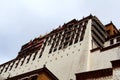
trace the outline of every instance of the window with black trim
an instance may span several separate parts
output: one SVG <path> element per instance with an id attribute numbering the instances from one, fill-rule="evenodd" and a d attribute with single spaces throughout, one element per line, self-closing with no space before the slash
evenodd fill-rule
<path id="1" fill-rule="evenodd" d="M 37 51 L 36 51 L 33 57 L 33 60 L 35 60 L 37 53 Z"/>
<path id="2" fill-rule="evenodd" d="M 114 44 L 114 40 L 112 38 L 110 41 L 110 45 Z"/>
<path id="3" fill-rule="evenodd" d="M 117 42 L 120 42 L 120 37 L 117 37 Z"/>
<path id="4" fill-rule="evenodd" d="M 28 63 L 32 55 L 31 53 L 28 58 L 26 63 Z"/>
<path id="5" fill-rule="evenodd" d="M 12 64 L 10 67 L 9 72 L 11 70 L 15 62 L 14 60 Z"/>
<path id="6" fill-rule="evenodd" d="M 21 67 L 22 66 L 26 58 L 26 56 L 25 56 L 21 63 Z"/>

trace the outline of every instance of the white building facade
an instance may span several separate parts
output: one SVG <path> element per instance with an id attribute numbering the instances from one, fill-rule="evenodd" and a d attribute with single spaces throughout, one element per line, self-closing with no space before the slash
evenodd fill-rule
<path id="1" fill-rule="evenodd" d="M 80 20 L 76 20 L 74 19 L 71 21 L 61 26 L 47 34 L 41 37 L 36 38 L 32 41 L 29 42 L 22 46 L 21 50 L 16 58 L 10 61 L 0 65 L 0 80 L 119 80 L 120 78 L 120 34 L 112 22 L 106 25 L 103 25 L 99 19 L 95 16 L 90 15 Z"/>

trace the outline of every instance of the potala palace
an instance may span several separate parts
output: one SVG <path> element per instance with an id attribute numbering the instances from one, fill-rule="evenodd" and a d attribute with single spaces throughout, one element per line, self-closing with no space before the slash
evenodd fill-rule
<path id="1" fill-rule="evenodd" d="M 102 23 L 96 16 L 90 15 L 89 16 L 82 18 L 84 19 L 78 20 L 74 19 L 63 25 L 43 36 L 41 36 L 23 45 L 16 58 L 5 63 L 0 65 L 0 80 L 120 80 L 120 32 L 112 22 L 111 22 L 106 25 L 102 24 Z"/>

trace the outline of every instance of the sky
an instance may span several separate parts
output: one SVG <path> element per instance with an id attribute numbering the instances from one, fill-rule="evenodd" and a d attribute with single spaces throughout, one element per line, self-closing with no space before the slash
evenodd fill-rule
<path id="1" fill-rule="evenodd" d="M 23 45 L 31 40 L 32 40 L 35 38 L 50 32 L 51 31 L 59 26 L 64 24 L 75 18 L 75 19 L 79 20 L 91 14 L 97 16 L 101 21 L 104 25 L 109 23 L 111 21 L 115 24 L 118 29 L 120 28 L 120 4 L 119 6 L 120 1 L 118 0 L 114 1 L 116 0 L 0 0 L 0 64 L 2 64 L 10 60 L 15 58 L 20 50 L 22 45 Z"/>

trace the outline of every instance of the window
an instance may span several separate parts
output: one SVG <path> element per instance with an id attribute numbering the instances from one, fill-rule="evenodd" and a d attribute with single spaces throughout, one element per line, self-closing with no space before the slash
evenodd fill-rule
<path id="1" fill-rule="evenodd" d="M 117 42 L 120 42 L 120 37 L 117 37 Z"/>
<path id="2" fill-rule="evenodd" d="M 52 52 L 52 49 L 50 49 L 49 54 Z"/>
<path id="3" fill-rule="evenodd" d="M 5 73 L 7 70 L 9 65 L 5 68 Z"/>
<path id="4" fill-rule="evenodd" d="M 65 42 L 64 44 L 64 48 L 66 48 L 68 44 L 68 42 Z"/>
<path id="5" fill-rule="evenodd" d="M 58 48 L 54 48 L 54 53 L 57 49 Z"/>
<path id="6" fill-rule="evenodd" d="M 16 64 L 15 68 L 17 68 L 18 65 L 20 61 L 20 58 Z"/>
<path id="7" fill-rule="evenodd" d="M 3 68 L 2 68 L 0 73 L 2 73 L 4 69 L 5 65 L 4 64 Z"/>
<path id="8" fill-rule="evenodd" d="M 42 52 L 41 50 L 39 57 L 40 58 L 41 58 L 43 50 Z"/>
<path id="9" fill-rule="evenodd" d="M 110 41 L 110 45 L 114 44 L 114 40 L 112 38 Z"/>
<path id="10" fill-rule="evenodd" d="M 79 33 L 76 34 L 75 42 L 73 43 L 77 43 L 79 38 Z"/>
<path id="11" fill-rule="evenodd" d="M 60 45 L 59 48 L 59 50 L 62 49 L 62 45 Z"/>
<path id="12" fill-rule="evenodd" d="M 32 55 L 31 53 L 28 58 L 26 63 L 28 63 Z"/>
<path id="13" fill-rule="evenodd" d="M 67 41 L 71 38 L 69 37 L 67 37 L 66 36 L 65 41 Z"/>
<path id="14" fill-rule="evenodd" d="M 14 60 L 12 64 L 10 67 L 9 72 L 11 70 L 15 62 Z"/>
<path id="15" fill-rule="evenodd" d="M 52 41 L 53 36 L 54 35 L 50 36 L 50 38 L 48 42 L 48 45 L 50 45 Z"/>
<path id="16" fill-rule="evenodd" d="M 21 63 L 21 67 L 22 66 L 26 58 L 26 56 L 25 56 Z"/>
<path id="17" fill-rule="evenodd" d="M 33 60 L 35 60 L 37 53 L 36 51 L 33 58 Z"/>
<path id="18" fill-rule="evenodd" d="M 73 40 L 71 40 L 69 44 L 69 46 L 72 45 Z"/>
<path id="19" fill-rule="evenodd" d="M 10 65 L 10 62 L 6 68 L 5 73 L 7 71 Z"/>

